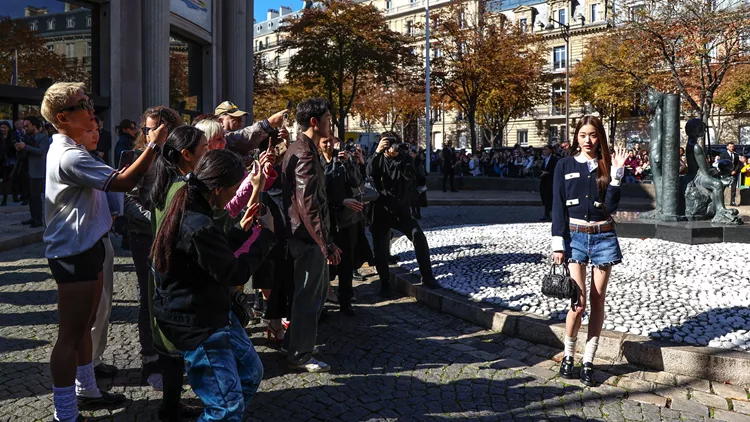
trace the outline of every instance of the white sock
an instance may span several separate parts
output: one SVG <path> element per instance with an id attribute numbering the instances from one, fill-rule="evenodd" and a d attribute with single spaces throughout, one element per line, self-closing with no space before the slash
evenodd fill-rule
<path id="1" fill-rule="evenodd" d="M 599 337 L 592 337 L 587 340 L 583 359 L 583 363 L 593 363 L 593 359 L 597 350 L 599 342 Z"/>
<path id="2" fill-rule="evenodd" d="M 97 387 L 93 364 L 91 361 L 89 364 L 77 367 L 76 374 L 76 383 L 75 390 L 76 396 L 88 397 L 90 398 L 101 397 L 101 393 Z"/>
<path id="3" fill-rule="evenodd" d="M 58 388 L 53 386 L 53 396 L 55 411 L 53 417 L 61 422 L 74 422 L 79 414 L 77 406 L 76 393 L 75 386 L 63 387 Z"/>
<path id="4" fill-rule="evenodd" d="M 577 336 L 575 337 L 568 337 L 566 334 L 564 341 L 564 356 L 567 357 L 574 357 L 577 338 Z"/>

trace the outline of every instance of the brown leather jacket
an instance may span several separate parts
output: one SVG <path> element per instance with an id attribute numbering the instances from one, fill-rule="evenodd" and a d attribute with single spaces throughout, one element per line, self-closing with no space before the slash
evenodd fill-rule
<path id="1" fill-rule="evenodd" d="M 317 148 L 311 139 L 300 132 L 295 143 L 291 144 L 284 157 L 282 167 L 282 183 L 284 207 L 288 210 L 288 226 L 291 236 L 309 243 L 316 243 L 321 249 L 327 259 L 335 249 L 330 234 L 330 220 L 324 170 L 320 163 Z"/>

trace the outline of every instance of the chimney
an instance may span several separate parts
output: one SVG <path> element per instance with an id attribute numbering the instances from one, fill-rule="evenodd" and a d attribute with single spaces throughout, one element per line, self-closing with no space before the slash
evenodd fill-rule
<path id="1" fill-rule="evenodd" d="M 291 7 L 287 6 L 280 6 L 280 16 L 284 16 L 292 13 L 292 11 Z"/>
<path id="2" fill-rule="evenodd" d="M 65 7 L 64 10 L 65 12 L 69 12 L 75 10 L 80 9 L 81 7 L 77 5 L 73 5 L 69 3 L 65 3 Z"/>
<path id="3" fill-rule="evenodd" d="M 25 17 L 34 16 L 45 15 L 49 14 L 49 10 L 48 9 L 44 7 L 40 8 L 32 6 L 27 6 L 24 10 L 24 15 Z"/>
<path id="4" fill-rule="evenodd" d="M 267 20 L 271 20 L 275 18 L 279 17 L 279 13 L 277 10 L 273 9 L 268 9 L 267 16 Z"/>
<path id="5" fill-rule="evenodd" d="M 307 0 L 303 0 L 303 9 L 308 9 L 312 7 L 313 3 L 313 1 Z"/>

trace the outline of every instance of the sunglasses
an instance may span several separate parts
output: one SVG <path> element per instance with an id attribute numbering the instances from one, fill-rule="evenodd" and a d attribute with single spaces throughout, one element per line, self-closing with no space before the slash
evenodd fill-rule
<path id="1" fill-rule="evenodd" d="M 58 111 L 61 112 L 81 110 L 94 110 L 94 101 L 90 99 L 88 100 L 84 100 L 73 106 L 67 107 L 60 110 Z"/>

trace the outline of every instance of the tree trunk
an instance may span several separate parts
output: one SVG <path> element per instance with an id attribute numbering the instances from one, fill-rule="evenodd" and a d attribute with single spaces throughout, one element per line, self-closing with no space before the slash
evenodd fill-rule
<path id="1" fill-rule="evenodd" d="M 617 117 L 616 119 L 617 114 L 613 114 L 613 115 L 608 116 L 609 122 L 609 141 L 610 145 L 615 145 L 615 138 L 617 122 Z"/>
<path id="2" fill-rule="evenodd" d="M 467 117 L 468 117 L 470 133 L 470 145 L 473 153 L 477 153 L 477 136 L 475 122 L 476 121 L 475 116 L 475 110 L 470 110 Z"/>
<path id="3" fill-rule="evenodd" d="M 502 147 L 504 142 L 504 137 L 505 127 L 503 126 L 500 130 L 497 137 L 497 143 L 496 141 L 495 143 L 493 139 L 493 146 Z"/>

